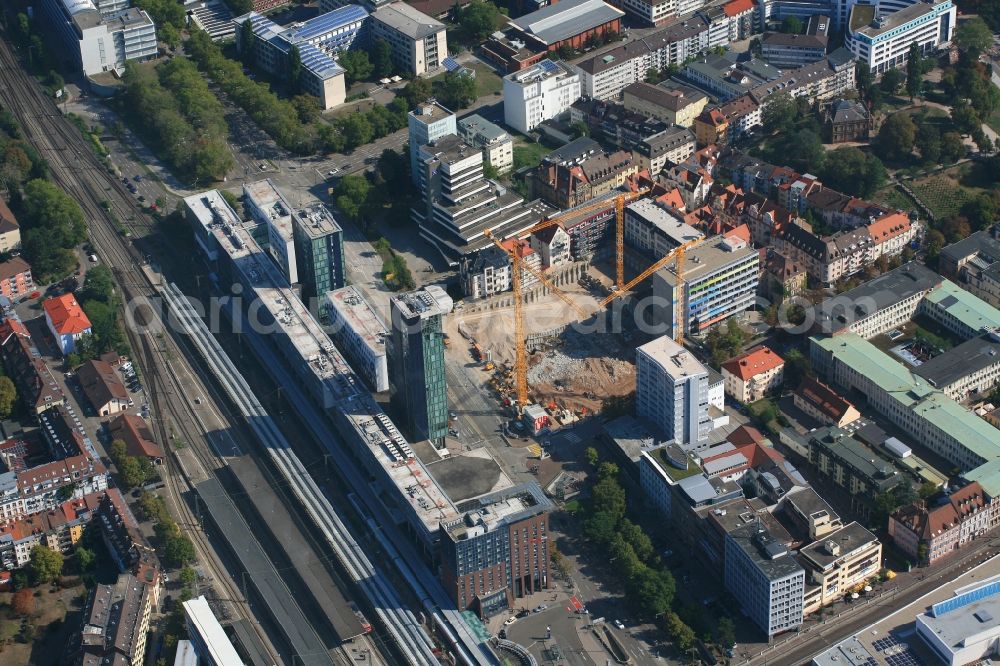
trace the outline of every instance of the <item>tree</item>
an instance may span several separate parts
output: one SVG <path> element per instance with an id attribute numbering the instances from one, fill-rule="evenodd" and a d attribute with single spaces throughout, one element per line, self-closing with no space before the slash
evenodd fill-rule
<path id="1" fill-rule="evenodd" d="M 615 518 L 616 523 L 624 517 L 626 508 L 625 492 L 616 479 L 603 479 L 594 485 L 592 490 L 591 503 L 594 513 L 606 512 Z"/>
<path id="2" fill-rule="evenodd" d="M 617 517 L 610 512 L 606 511 L 597 511 L 590 514 L 586 520 L 584 526 L 584 531 L 589 540 L 596 544 L 602 545 L 610 543 L 617 534 L 617 525 L 618 521 Z"/>
<path id="3" fill-rule="evenodd" d="M 191 566 L 186 566 L 180 571 L 179 578 L 180 582 L 186 587 L 191 588 L 197 583 L 197 573 Z"/>
<path id="4" fill-rule="evenodd" d="M 322 110 L 318 98 L 313 95 L 306 93 L 293 96 L 290 101 L 295 108 L 299 119 L 303 124 L 309 124 L 314 122 L 319 119 Z"/>
<path id="5" fill-rule="evenodd" d="M 973 60 L 978 59 L 979 55 L 990 47 L 994 38 L 989 27 L 981 17 L 966 18 L 957 23 L 953 39 L 957 47 Z"/>
<path id="6" fill-rule="evenodd" d="M 907 93 L 911 101 L 918 95 L 921 89 L 923 76 L 923 60 L 920 48 L 916 42 L 912 42 L 909 49 L 906 70 L 906 79 L 905 83 Z"/>
<path id="7" fill-rule="evenodd" d="M 915 144 L 925 162 L 933 164 L 939 163 L 941 158 L 941 135 L 939 129 L 935 125 L 924 122 L 918 126 L 917 132 L 915 140 Z"/>
<path id="8" fill-rule="evenodd" d="M 94 566 L 96 562 L 96 556 L 94 551 L 84 546 L 78 546 L 75 550 L 74 554 L 81 572 L 86 572 L 91 570 Z"/>
<path id="9" fill-rule="evenodd" d="M 784 355 L 785 365 L 784 375 L 786 387 L 797 387 L 805 378 L 813 376 L 813 371 L 809 357 L 803 355 L 800 350 L 792 348 Z"/>
<path id="10" fill-rule="evenodd" d="M 6 419 L 10 417 L 17 398 L 17 394 L 15 385 L 9 377 L 4 376 L 0 378 L 0 419 Z"/>
<path id="11" fill-rule="evenodd" d="M 431 83 L 426 79 L 419 77 L 410 81 L 398 95 L 405 100 L 408 111 L 429 99 L 432 95 L 433 91 Z"/>
<path id="12" fill-rule="evenodd" d="M 679 650 L 684 651 L 692 647 L 696 638 L 695 632 L 687 625 L 686 625 L 676 613 L 672 611 L 667 611 L 665 618 L 667 631 L 673 643 Z"/>
<path id="13" fill-rule="evenodd" d="M 495 31 L 500 24 L 502 16 L 497 6 L 492 3 L 481 0 L 473 0 L 464 8 L 460 10 L 458 22 L 469 41 L 480 42 Z"/>
<path id="14" fill-rule="evenodd" d="M 940 159 L 942 163 L 947 164 L 956 162 L 966 156 L 967 148 L 960 134 L 953 131 L 944 133 L 941 138 L 940 147 Z"/>
<path id="15" fill-rule="evenodd" d="M 476 80 L 470 76 L 456 72 L 448 72 L 444 77 L 435 82 L 434 86 L 438 100 L 446 107 L 452 110 L 464 109 L 476 100 Z"/>
<path id="16" fill-rule="evenodd" d="M 981 121 L 975 109 L 968 105 L 965 101 L 960 99 L 956 103 L 952 105 L 951 119 L 956 128 L 965 134 L 969 134 L 977 128 L 981 128 Z"/>
<path id="17" fill-rule="evenodd" d="M 344 177 L 340 182 L 336 191 L 336 206 L 350 218 L 358 220 L 367 206 L 372 189 L 371 184 L 364 176 L 350 175 Z"/>
<path id="18" fill-rule="evenodd" d="M 381 79 L 392 75 L 394 71 L 394 65 L 392 59 L 392 51 L 391 46 L 385 39 L 376 39 L 372 47 L 372 60 L 374 77 Z"/>
<path id="19" fill-rule="evenodd" d="M 240 27 L 239 53 L 243 63 L 249 66 L 254 64 L 255 60 L 255 37 L 254 30 L 251 20 L 246 20 Z"/>
<path id="20" fill-rule="evenodd" d="M 876 151 L 886 159 L 893 161 L 902 161 L 911 155 L 915 143 L 916 127 L 910 116 L 905 114 L 892 114 L 882 125 L 874 143 Z"/>
<path id="21" fill-rule="evenodd" d="M 15 615 L 19 617 L 27 617 L 34 614 L 36 606 L 35 599 L 32 590 L 28 588 L 23 588 L 14 593 L 11 599 L 11 608 Z"/>
<path id="22" fill-rule="evenodd" d="M 299 90 L 302 67 L 301 54 L 298 46 L 294 44 L 289 48 L 288 59 L 289 88 L 295 93 Z"/>
<path id="23" fill-rule="evenodd" d="M 879 85 L 882 91 L 889 95 L 895 95 L 906 80 L 906 76 L 898 69 L 891 69 L 884 73 Z"/>
<path id="24" fill-rule="evenodd" d="M 721 617 L 717 624 L 715 634 L 717 643 L 724 649 L 729 649 L 736 644 L 735 624 L 731 618 L 727 617 Z"/>
<path id="25" fill-rule="evenodd" d="M 180 535 L 173 538 L 168 541 L 164 550 L 164 562 L 168 567 L 175 568 L 182 567 L 192 562 L 196 559 L 196 555 L 193 544 L 186 535 Z"/>
<path id="26" fill-rule="evenodd" d="M 656 570 L 649 567 L 641 567 L 639 571 L 628 581 L 629 597 L 635 600 L 641 613 L 648 617 L 653 617 L 663 614 L 669 610 L 673 602 L 675 594 L 675 581 L 671 573 L 667 570 Z"/>
<path id="27" fill-rule="evenodd" d="M 883 187 L 887 177 L 885 167 L 878 158 L 854 147 L 843 147 L 829 153 L 818 171 L 822 180 L 827 187 L 861 197 L 867 198 Z"/>
<path id="28" fill-rule="evenodd" d="M 41 545 L 37 545 L 32 548 L 30 555 L 29 570 L 31 575 L 34 580 L 39 583 L 50 583 L 58 579 L 61 573 L 64 562 L 64 558 L 61 553 Z"/>
<path id="29" fill-rule="evenodd" d="M 596 467 L 599 462 L 599 454 L 596 448 L 592 447 L 586 447 L 585 454 L 585 459 L 590 467 Z"/>
<path id="30" fill-rule="evenodd" d="M 374 67 L 370 61 L 367 52 L 362 50 L 348 50 L 341 52 L 338 56 L 338 61 L 340 65 L 345 71 L 345 76 L 347 84 L 349 85 L 357 81 L 368 80 L 374 71 Z"/>
<path id="31" fill-rule="evenodd" d="M 962 215 L 967 218 L 974 231 L 978 231 L 987 227 L 996 219 L 997 213 L 996 206 L 990 196 L 982 192 L 973 199 L 962 206 L 961 211 Z"/>
<path id="32" fill-rule="evenodd" d="M 105 264 L 100 264 L 88 270 L 84 282 L 82 290 L 79 294 L 81 301 L 87 301 L 94 300 L 109 303 L 113 302 L 115 297 L 115 285 L 113 275 L 109 268 Z"/>
<path id="33" fill-rule="evenodd" d="M 649 537 L 642 528 L 629 520 L 625 518 L 620 526 L 619 530 L 623 538 L 633 549 L 639 559 L 644 562 L 649 561 L 653 554 L 654 550 L 652 542 Z"/>
<path id="34" fill-rule="evenodd" d="M 795 16 L 788 16 L 783 21 L 781 25 L 781 32 L 788 34 L 802 34 L 804 26 L 801 20 Z"/>
<path id="35" fill-rule="evenodd" d="M 361 113 L 354 113 L 347 116 L 340 121 L 340 127 L 348 147 L 353 148 L 370 143 L 374 137 L 374 130 L 366 115 Z"/>
<path id="36" fill-rule="evenodd" d="M 762 111 L 761 121 L 765 131 L 769 133 L 789 130 L 797 116 L 797 106 L 794 99 L 787 93 L 783 92 L 769 97 Z"/>

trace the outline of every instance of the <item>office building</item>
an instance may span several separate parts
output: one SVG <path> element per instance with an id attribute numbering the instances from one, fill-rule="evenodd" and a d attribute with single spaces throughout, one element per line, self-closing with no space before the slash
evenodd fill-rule
<path id="1" fill-rule="evenodd" d="M 952 38 L 956 21 L 956 7 L 951 0 L 935 0 L 928 2 L 918 2 L 887 14 L 880 6 L 855 4 L 851 10 L 848 30 L 845 37 L 845 45 L 872 74 L 877 76 L 889 70 L 905 66 L 911 44 L 917 43 L 923 55 L 927 55 L 949 44 Z"/>
<path id="2" fill-rule="evenodd" d="M 880 572 L 882 557 L 882 545 L 874 534 L 855 521 L 835 531 L 827 534 L 799 550 L 799 561 L 805 568 L 806 578 L 803 596 L 803 612 L 807 615 L 844 598 Z"/>
<path id="3" fill-rule="evenodd" d="M 307 303 L 309 299 L 320 298 L 330 291 L 343 287 L 347 281 L 343 245 L 343 230 L 329 209 L 321 203 L 316 203 L 292 212 L 292 225 L 298 274 L 302 289 L 302 297 Z"/>
<path id="4" fill-rule="evenodd" d="M 995 307 L 1000 307 L 1000 239 L 1000 224 L 996 224 L 987 229 L 978 231 L 965 238 L 942 249 L 939 262 L 939 269 L 942 275 L 953 280 L 967 290 Z"/>
<path id="5" fill-rule="evenodd" d="M 757 401 L 781 388 L 784 377 L 784 361 L 779 355 L 766 346 L 762 346 L 727 361 L 720 366 L 725 382 L 725 393 L 737 401 L 746 404 Z"/>
<path id="6" fill-rule="evenodd" d="M 983 464 L 996 459 L 1000 449 L 1000 430 L 961 407 L 953 400 L 870 343 L 853 333 L 843 333 L 831 338 L 810 338 L 812 364 L 819 376 L 844 389 L 865 396 L 868 406 L 881 414 L 906 434 L 964 471 L 971 470 L 966 478 L 981 481 L 989 493 L 991 489 L 978 475 L 989 476 L 992 468 Z"/>
<path id="7" fill-rule="evenodd" d="M 695 449 L 707 444 L 712 422 L 708 414 L 708 371 L 700 362 L 669 336 L 664 335 L 636 349 L 636 414 L 660 428 L 669 441 L 675 442 L 686 450 Z"/>
<path id="8" fill-rule="evenodd" d="M 814 15 L 809 18 L 805 34 L 793 34 L 778 32 L 765 33 L 761 39 L 761 57 L 775 67 L 784 68 L 797 67 L 821 60 L 825 57 L 827 47 L 830 18 L 823 15 Z"/>
<path id="9" fill-rule="evenodd" d="M 442 443 L 448 431 L 448 408 L 445 375 L 442 317 L 450 312 L 453 306 L 452 300 L 440 287 L 430 286 L 417 291 L 394 296 L 390 302 L 391 318 L 390 345 L 387 351 L 391 406 L 403 418 L 414 441 L 429 440 Z"/>
<path id="10" fill-rule="evenodd" d="M 786 544 L 779 541 L 758 521 L 753 521 L 727 532 L 725 539 L 725 566 L 724 579 L 726 588 L 734 597 L 750 620 L 769 637 L 799 627 L 803 620 L 803 599 L 805 588 L 805 570 L 791 554 Z"/>
<path id="11" fill-rule="evenodd" d="M 554 211 L 540 202 L 527 203 L 519 196 L 502 185 L 485 177 L 482 151 L 469 146 L 457 136 L 445 136 L 431 144 L 420 147 L 418 166 L 418 183 L 425 199 L 411 209 L 411 217 L 419 228 L 421 236 L 441 251 L 443 255 L 455 262 L 493 244 L 487 233 L 500 240 L 518 237 Z"/>
<path id="12" fill-rule="evenodd" d="M 982 662 L 995 656 L 997 643 L 1000 637 L 1000 582 L 995 576 L 957 589 L 952 597 L 932 605 L 930 609 L 916 616 L 916 637 L 946 666 L 960 666 Z"/>
<path id="13" fill-rule="evenodd" d="M 370 15 L 358 5 L 348 5 L 335 11 L 322 14 L 310 20 L 287 27 L 281 26 L 254 11 L 233 19 L 236 30 L 236 41 L 238 48 L 243 48 L 242 31 L 249 26 L 254 36 L 253 47 L 255 64 L 276 77 L 289 76 L 290 57 L 293 47 L 298 50 L 301 66 L 298 85 L 305 91 L 317 97 L 323 110 L 342 105 L 346 99 L 346 84 L 343 70 L 334 58 L 338 52 L 351 48 L 359 48 L 367 43 L 365 30 Z"/>
<path id="14" fill-rule="evenodd" d="M 513 141 L 509 134 L 497 125 L 486 120 L 477 113 L 460 119 L 457 125 L 458 133 L 467 144 L 482 149 L 484 162 L 494 168 L 500 175 L 509 172 L 513 167 Z"/>
<path id="15" fill-rule="evenodd" d="M 279 192 L 270 178 L 252 183 L 244 183 L 243 188 L 245 209 L 253 220 L 267 228 L 268 250 L 272 257 L 277 263 L 289 284 L 296 284 L 300 281 L 296 257 L 291 206 Z"/>
<path id="16" fill-rule="evenodd" d="M 188 634 L 200 661 L 209 666 L 245 666 L 204 596 L 199 597 L 183 602 L 183 606 Z"/>
<path id="17" fill-rule="evenodd" d="M 129 8 L 127 3 L 121 3 L 121 7 L 111 12 L 101 11 L 110 8 L 104 1 L 95 4 L 93 0 L 42 0 L 40 8 L 52 26 L 62 45 L 61 55 L 72 60 L 76 68 L 88 76 L 123 68 L 127 61 L 145 61 L 157 57 L 157 41 L 155 24 L 146 12 L 137 8 Z"/>
<path id="18" fill-rule="evenodd" d="M 623 103 L 626 109 L 638 112 L 650 117 L 657 118 L 669 124 L 674 124 L 689 128 L 708 102 L 708 97 L 697 89 L 673 83 L 669 88 L 662 85 L 654 85 L 641 81 L 627 86 L 623 91 Z"/>
<path id="19" fill-rule="evenodd" d="M 327 293 L 324 310 L 327 318 L 327 326 L 333 340 L 373 391 L 381 392 L 389 390 L 388 366 L 386 356 L 386 340 L 390 334 L 376 311 L 355 286 L 347 286 Z"/>
<path id="20" fill-rule="evenodd" d="M 675 248 L 687 242 L 703 238 L 703 233 L 683 222 L 683 214 L 675 208 L 664 207 L 647 198 L 626 205 L 624 212 L 624 239 L 625 243 L 651 257 L 658 259 L 665 256 Z"/>
<path id="21" fill-rule="evenodd" d="M 654 318 L 666 326 L 668 335 L 674 338 L 677 326 L 683 326 L 685 335 L 699 334 L 716 324 L 751 307 L 755 302 L 760 270 L 760 254 L 736 234 L 727 237 L 717 236 L 687 250 L 680 291 L 674 264 L 670 264 L 652 276 L 653 293 L 662 305 L 653 308 Z M 682 322 L 676 322 L 677 299 L 681 300 Z"/>
<path id="22" fill-rule="evenodd" d="M 992 500 L 985 496 L 982 486 L 977 482 L 971 482 L 962 487 L 928 501 L 923 500 L 900 508 L 890 515 L 888 529 L 889 536 L 899 549 L 909 557 L 922 564 L 931 564 L 961 548 L 973 540 L 986 534 L 995 524 L 995 507 Z"/>
<path id="23" fill-rule="evenodd" d="M 550 587 L 548 568 L 550 557 L 548 530 L 548 515 L 554 506 L 534 481 L 486 495 L 469 502 L 470 506 L 463 518 L 441 525 L 440 553 L 443 585 L 460 610 L 473 610 L 484 618 L 512 608 L 515 601 Z"/>
<path id="24" fill-rule="evenodd" d="M 372 40 L 384 40 L 391 45 L 393 63 L 404 72 L 413 76 L 421 76 L 439 70 L 448 54 L 446 27 L 443 23 L 403 2 L 393 2 L 378 7 L 371 15 L 370 31 Z"/>
<path id="25" fill-rule="evenodd" d="M 543 122 L 556 117 L 568 111 L 570 107 L 581 95 L 580 76 L 561 63 L 546 59 L 526 69 L 505 76 L 503 84 L 503 102 L 505 123 L 522 133 L 526 134 Z"/>
<path id="26" fill-rule="evenodd" d="M 458 134 L 455 114 L 440 104 L 434 101 L 429 101 L 419 106 L 408 114 L 408 141 L 410 153 L 411 171 L 411 179 L 414 185 L 419 185 L 422 174 L 418 160 L 421 147 L 433 143 L 446 136 Z"/>

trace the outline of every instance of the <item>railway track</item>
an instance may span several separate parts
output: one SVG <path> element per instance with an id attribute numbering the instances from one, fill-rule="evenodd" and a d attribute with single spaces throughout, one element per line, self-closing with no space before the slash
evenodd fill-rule
<path id="1" fill-rule="evenodd" d="M 7 41 L 0 39 L 0 100 L 19 120 L 25 136 L 49 163 L 49 178 L 79 204 L 87 220 L 90 240 L 102 260 L 113 273 L 126 304 L 135 298 L 153 298 L 158 292 L 142 269 L 143 257 L 122 234 L 109 213 L 134 236 L 146 235 L 153 229 L 143 209 L 134 202 L 129 191 L 101 165 L 78 129 L 61 116 L 52 101 L 41 93 L 35 81 L 26 75 Z M 193 409 L 185 400 L 164 400 L 164 395 L 184 396 L 177 378 L 170 370 L 171 362 L 148 333 L 139 333 L 129 328 L 128 334 L 146 379 L 157 429 L 163 443 L 171 440 L 165 417 L 170 414 L 172 423 L 188 444 L 199 463 L 208 473 L 225 465 L 225 460 L 205 446 L 203 437 L 190 426 L 196 419 Z M 202 564 L 210 570 L 218 598 L 227 600 L 237 616 L 248 621 L 277 664 L 276 652 L 251 611 L 246 600 L 224 566 L 215 556 L 214 548 L 200 527 L 199 521 L 181 496 L 189 489 L 185 478 L 175 468 L 165 480 L 181 524 L 192 538 Z"/>

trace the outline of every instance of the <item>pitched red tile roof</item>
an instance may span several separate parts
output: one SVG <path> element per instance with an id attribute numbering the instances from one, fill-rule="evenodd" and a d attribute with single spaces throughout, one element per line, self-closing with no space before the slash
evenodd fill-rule
<path id="1" fill-rule="evenodd" d="M 726 370 L 731 374 L 738 377 L 745 382 L 754 376 L 781 366 L 785 363 L 781 357 L 766 346 L 762 346 L 757 349 L 732 359 L 722 364 L 722 368 Z"/>
<path id="2" fill-rule="evenodd" d="M 765 437 L 759 430 L 752 426 L 746 425 L 742 425 L 727 436 L 726 440 L 738 447 L 755 444 L 764 441 Z"/>
<path id="3" fill-rule="evenodd" d="M 833 420 L 839 421 L 853 405 L 827 385 L 811 377 L 806 377 L 796 391 L 797 395 Z"/>
<path id="4" fill-rule="evenodd" d="M 129 414 L 123 414 L 112 420 L 109 426 L 109 431 L 112 441 L 120 438 L 126 445 L 127 454 L 134 456 L 143 456 L 153 458 L 162 458 L 164 454 L 162 449 L 153 439 L 153 435 L 145 421 L 140 417 Z"/>
<path id="5" fill-rule="evenodd" d="M 753 9 L 754 5 L 754 0 L 733 0 L 727 3 L 723 6 L 724 13 L 729 17 L 732 17 Z"/>
<path id="6" fill-rule="evenodd" d="M 77 302 L 73 294 L 65 294 L 58 297 L 47 299 L 43 302 L 43 307 L 56 331 L 62 335 L 78 334 L 83 333 L 91 328 L 91 323 L 81 307 Z"/>

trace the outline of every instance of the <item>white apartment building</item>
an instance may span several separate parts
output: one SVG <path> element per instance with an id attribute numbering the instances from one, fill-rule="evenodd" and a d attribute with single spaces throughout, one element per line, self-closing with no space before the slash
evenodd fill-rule
<path id="1" fill-rule="evenodd" d="M 270 178 L 260 181 L 244 184 L 243 188 L 245 205 L 248 212 L 255 221 L 266 226 L 268 232 L 269 252 L 290 284 L 297 284 L 299 279 L 294 240 L 294 232 L 291 206 L 276 188 Z"/>
<path id="2" fill-rule="evenodd" d="M 636 349 L 637 386 L 636 391 L 636 409 L 638 416 L 645 418 L 660 428 L 669 440 L 688 450 L 707 445 L 712 422 L 708 414 L 708 371 L 698 360 L 669 336 L 662 336 Z"/>
<path id="3" fill-rule="evenodd" d="M 352 366 L 366 381 L 374 392 L 388 391 L 389 385 L 386 352 L 387 327 L 370 304 L 356 287 L 348 286 L 327 293 L 324 306 L 329 334 L 337 346 L 351 362 Z"/>
<path id="4" fill-rule="evenodd" d="M 849 25 L 862 27 L 847 30 L 844 44 L 861 62 L 865 63 L 872 74 L 879 75 L 891 69 L 905 66 L 911 44 L 916 43 L 924 54 L 937 50 L 951 41 L 955 26 L 957 9 L 951 0 L 935 0 L 928 2 L 919 2 L 888 13 L 889 7 L 855 4 L 851 11 Z"/>
<path id="5" fill-rule="evenodd" d="M 74 60 L 76 66 L 87 76 L 122 68 L 127 60 L 144 61 L 157 56 L 157 42 L 155 24 L 146 12 L 137 8 L 129 8 L 128 3 L 119 0 L 99 2 L 95 4 L 94 0 L 42 0 L 41 9 L 61 41 L 64 55 Z"/>
<path id="6" fill-rule="evenodd" d="M 446 27 L 443 23 L 417 10 L 403 2 L 394 2 L 378 8 L 371 14 L 370 31 L 371 40 L 383 39 L 389 43 L 392 48 L 392 57 L 396 66 L 412 75 L 418 76 L 437 71 L 448 54 Z"/>
<path id="7" fill-rule="evenodd" d="M 703 233 L 683 222 L 678 211 L 672 212 L 649 199 L 644 199 L 629 204 L 624 210 L 624 240 L 630 246 L 657 258 L 665 256 L 675 248 L 691 240 L 703 238 Z"/>
<path id="8" fill-rule="evenodd" d="M 432 143 L 445 136 L 457 134 L 457 124 L 455 114 L 440 104 L 434 101 L 430 101 L 423 104 L 408 114 L 408 140 L 410 153 L 411 171 L 411 179 L 414 185 L 419 185 L 421 172 L 418 166 L 420 147 Z"/>
<path id="9" fill-rule="evenodd" d="M 458 133 L 468 144 L 482 149 L 484 161 L 496 169 L 501 175 L 513 169 L 513 142 L 510 136 L 506 131 L 477 114 L 464 117 L 457 124 Z"/>
<path id="10" fill-rule="evenodd" d="M 561 63 L 545 59 L 526 69 L 504 76 L 503 90 L 505 123 L 518 131 L 526 134 L 545 121 L 556 117 L 568 111 L 570 106 L 581 96 L 581 83 L 579 75 Z"/>

